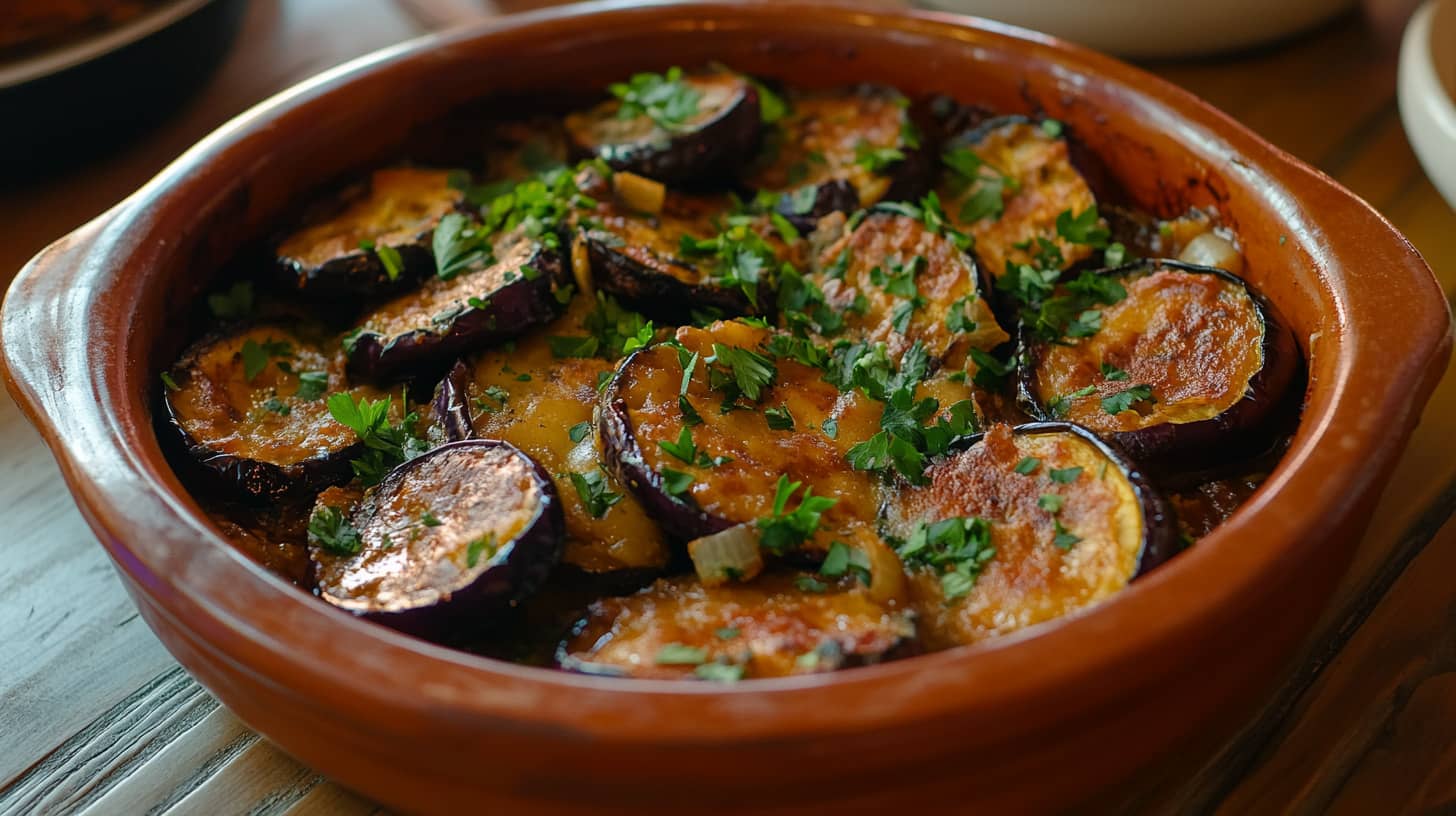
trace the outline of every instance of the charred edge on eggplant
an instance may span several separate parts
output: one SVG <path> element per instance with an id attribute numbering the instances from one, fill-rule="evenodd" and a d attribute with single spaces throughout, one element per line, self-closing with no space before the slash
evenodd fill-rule
<path id="1" fill-rule="evenodd" d="M 320 597 L 334 606 L 398 630 L 426 637 L 439 637 L 465 626 L 477 630 L 491 627 L 492 619 L 540 589 L 560 557 L 564 533 L 564 520 L 559 499 L 548 474 L 530 457 L 507 443 L 491 440 L 468 440 L 446 444 L 395 468 L 378 486 L 369 490 L 345 516 L 358 537 L 358 550 L 350 555 L 327 552 L 317 543 L 311 543 L 312 577 Z M 368 569 L 370 556 L 448 535 L 443 556 L 456 565 L 456 570 L 443 570 L 438 560 L 398 559 L 387 564 L 416 574 L 396 575 L 393 587 L 387 575 Z M 432 490 L 444 482 L 457 502 L 462 495 L 475 503 L 465 507 L 437 508 L 428 503 Z M 506 540 L 498 540 L 495 530 L 513 509 L 527 514 Z M 340 586 L 353 572 L 363 569 L 369 590 L 361 597 Z M 388 513 L 390 501 L 401 500 L 406 504 L 424 497 L 408 514 Z M 486 517 L 455 522 L 452 515 L 477 511 L 474 505 L 483 506 Z M 451 467 L 463 470 L 450 478 L 431 470 L 448 471 Z M 402 515 L 409 529 L 398 529 Z M 410 484 L 417 478 L 425 480 L 420 486 Z M 397 527 L 379 529 L 392 521 Z M 444 576 L 445 585 L 434 584 Z"/>
<path id="2" fill-rule="evenodd" d="M 433 367 L 437 372 L 447 361 L 469 351 L 512 338 L 556 316 L 560 310 L 553 286 L 569 274 L 561 252 L 532 241 L 525 256 L 500 260 L 484 270 L 463 273 L 453 280 L 429 279 L 420 291 L 396 299 L 365 317 L 365 327 L 354 337 L 349 353 L 349 370 L 366 379 L 380 381 L 396 379 Z M 390 310 L 409 311 L 413 302 L 427 302 L 433 295 L 441 308 L 406 328 L 385 333 L 369 325 L 390 320 Z M 521 244 L 506 251 L 520 254 Z"/>
<path id="3" fill-rule="evenodd" d="M 439 428 L 443 441 L 454 442 L 474 438 L 476 434 L 469 403 L 468 388 L 472 377 L 470 368 L 464 360 L 457 360 L 437 386 L 436 393 L 431 404 L 431 417 L 434 425 Z"/>
<path id="4" fill-rule="evenodd" d="M 274 262 L 276 275 L 285 286 L 311 298 L 357 300 L 406 290 L 433 273 L 435 265 L 430 243 L 436 221 L 464 204 L 460 193 L 447 185 L 447 172 L 409 168 L 395 168 L 375 172 L 367 186 L 346 191 L 329 208 L 335 211 L 328 217 L 305 227 L 278 242 Z M 361 211 L 391 186 L 401 187 L 401 196 L 414 203 L 404 214 L 414 216 L 408 221 L 348 229 L 347 219 L 367 216 Z M 365 248 L 360 244 L 385 246 L 399 255 L 397 273 L 393 277 L 377 250 Z M 400 213 L 390 206 L 384 215 L 400 219 Z M 344 221 L 330 233 L 329 226 Z M 312 257 L 321 253 L 329 257 Z"/>
<path id="5" fill-rule="evenodd" d="M 584 235 L 594 285 L 615 296 L 624 304 L 652 319 L 676 324 L 688 322 L 693 310 L 716 310 L 726 316 L 752 314 L 758 311 L 741 290 L 718 285 L 706 279 L 694 284 L 655 268 L 621 251 L 612 241 L 606 240 L 590 231 Z M 664 258 L 660 262 L 697 271 L 680 260 Z M 765 306 L 772 301 L 766 291 L 760 290 L 759 303 Z"/>
<path id="6" fill-rule="evenodd" d="M 616 119 L 621 103 L 612 99 L 588 111 L 568 116 L 565 125 L 574 152 L 581 158 L 600 158 L 616 170 L 632 172 L 670 184 L 698 183 L 729 171 L 753 153 L 760 135 L 761 119 L 758 92 L 744 76 L 722 72 L 686 76 L 682 81 L 699 93 L 700 104 L 711 104 L 710 115 L 694 117 L 683 130 L 667 131 L 645 115 L 626 120 Z"/>
<path id="7" fill-rule="evenodd" d="M 1249 381 L 1243 395 L 1230 407 L 1211 418 L 1182 423 L 1164 422 L 1129 431 L 1113 431 L 1105 434 L 1138 462 L 1162 474 L 1163 470 L 1213 467 L 1240 458 L 1255 455 L 1270 445 L 1275 431 L 1270 418 L 1279 413 L 1303 363 L 1293 336 L 1266 298 L 1242 279 L 1222 269 L 1199 266 L 1171 260 L 1145 260 L 1098 273 L 1123 277 L 1165 269 L 1194 274 L 1211 275 L 1238 286 L 1249 298 L 1263 330 L 1261 366 Z M 1045 346 L 1023 326 L 1018 330 L 1019 364 L 1015 397 L 1020 407 L 1036 419 L 1054 421 L 1059 418 L 1038 399 L 1038 370 Z"/>

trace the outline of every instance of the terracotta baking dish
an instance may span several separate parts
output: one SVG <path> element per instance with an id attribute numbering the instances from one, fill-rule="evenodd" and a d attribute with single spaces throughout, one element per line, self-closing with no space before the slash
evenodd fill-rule
<path id="1" fill-rule="evenodd" d="M 82 511 L 117 564 L 144 617 L 182 664 L 243 719 L 299 759 L 343 783 L 402 810 L 525 813 L 827 811 L 833 807 L 1034 809 L 1071 803 L 1132 776 L 1182 739 L 1232 724 L 1268 685 L 1327 599 L 1450 352 L 1447 302 L 1415 249 L 1365 203 L 1190 95 L 1114 60 L 1034 34 L 964 18 L 776 2 L 756 5 L 594 5 L 489 23 L 395 47 L 332 71 L 255 108 L 200 143 L 118 207 L 42 252 L 15 281 L 2 315 L 8 386 L 55 452 Z M 613 681 L 489 661 L 415 640 L 335 611 L 249 562 L 219 537 L 165 463 L 149 416 L 160 367 L 179 349 L 181 315 L 225 258 L 310 188 L 398 149 L 422 123 L 487 92 L 584 88 L 638 69 L 711 59 L 807 85 L 877 79 L 913 92 L 945 91 L 1010 111 L 1043 108 L 1091 144 L 1138 203 L 1168 215 L 1191 204 L 1216 207 L 1242 238 L 1251 278 L 1285 314 L 1312 358 L 1308 406 L 1288 456 L 1255 498 L 1197 547 L 1092 612 L 995 642 L 837 674 L 729 685 Z"/>

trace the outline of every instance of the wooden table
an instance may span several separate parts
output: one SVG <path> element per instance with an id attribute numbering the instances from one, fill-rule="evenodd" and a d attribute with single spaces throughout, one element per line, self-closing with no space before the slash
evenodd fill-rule
<path id="1" fill-rule="evenodd" d="M 162 812 L 365 813 L 376 807 L 322 779 L 249 731 L 178 667 L 136 615 L 104 555 L 77 512 L 46 449 L 7 398 L 0 408 L 0 814 L 88 810 L 98 813 Z M 1456 507 L 1456 376 L 1447 373 L 1396 473 L 1336 601 L 1265 708 L 1229 743 L 1191 746 L 1103 804 L 1108 811 L 1380 813 L 1456 808 L 1456 524 L 1448 521 Z M 1436 270 L 1448 295 L 1456 292 L 1456 217 L 1424 177 L 1403 136 L 1394 98 L 1395 46 L 1354 15 L 1292 42 L 1233 57 L 1151 67 L 1206 98 L 1365 197 L 1407 234 Z M 424 32 L 449 17 L 428 10 L 470 5 L 472 0 L 254 0 L 238 44 L 206 90 L 165 125 L 111 156 L 41 185 L 17 189 L 0 183 L 0 282 L 45 244 L 113 204 L 204 133 L 267 94 L 339 61 Z"/>

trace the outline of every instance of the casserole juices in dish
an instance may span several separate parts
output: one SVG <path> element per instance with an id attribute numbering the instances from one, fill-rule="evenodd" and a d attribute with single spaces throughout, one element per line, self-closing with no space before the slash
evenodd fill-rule
<path id="1" fill-rule="evenodd" d="M 1329 596 L 1448 354 L 1448 317 L 1441 292 L 1412 248 L 1365 204 L 1189 95 L 1110 59 L 1035 35 L 957 18 L 781 3 L 572 7 L 453 32 L 370 56 L 271 100 L 208 138 L 125 203 L 43 252 L 15 282 L 4 306 L 3 347 L 10 390 L 57 454 L 69 484 L 147 621 L 181 662 L 244 721 L 311 766 L 402 811 L 666 812 L 689 800 L 702 812 L 794 812 L 828 807 L 1010 809 L 1064 806 L 1128 777 L 1192 734 L 1228 730 L 1274 676 Z M 861 165 L 855 138 L 839 171 L 724 163 L 717 184 L 641 184 L 682 164 L 611 171 L 596 204 L 597 240 L 511 243 L 472 244 L 464 229 L 486 216 L 461 199 L 505 174 L 488 168 L 509 128 L 461 125 L 546 114 L 559 125 L 607 100 L 604 83 L 677 65 L 696 75 L 709 54 L 807 110 L 853 91 L 882 124 Z M 1239 344 L 1225 371 L 1278 392 L 1278 349 L 1246 342 L 1250 324 L 1283 322 L 1299 349 L 1285 396 L 1246 416 L 1146 357 L 1116 362 L 1176 289 L 1186 303 L 1230 303 L 1216 336 Z M 991 149 L 1005 145 L 1085 147 L 1053 181 L 1078 203 L 1027 208 L 1003 194 L 1001 217 L 930 226 L 924 190 L 892 191 L 905 164 L 936 159 L 923 179 L 948 220 L 989 195 L 947 176 L 946 148 Z M 713 212 L 685 206 L 736 191 L 779 284 L 753 301 L 719 271 Z M 290 242 L 359 205 L 380 188 L 439 191 L 364 252 L 358 235 Z M 1207 443 L 1259 437 L 1240 428 L 1293 433 L 1257 491 L 1217 470 L 1260 454 Z M 1099 554 L 1037 601 L 1006 580 L 1006 564 L 1045 564 Z M 1022 235 L 999 235 L 1019 211 L 1041 225 L 1068 267 L 1052 282 Z M 980 130 L 987 113 L 919 124 L 917 104 L 939 95 L 1026 120 Z M 237 398 L 260 443 L 244 448 L 223 421 L 202 421 L 183 439 L 168 412 L 200 418 Z M 438 573 L 355 570 L 345 520 L 380 568 L 407 554 L 442 554 Z M 541 323 L 522 333 L 450 289 L 488 279 L 503 308 Z M 220 371 L 242 362 L 241 378 L 188 406 L 182 369 Z M 817 367 L 814 349 L 865 344 L 844 390 Z M 439 275 L 435 224 L 458 212 L 462 271 Z M 1103 601 L 1005 635 L 994 603 L 1053 617 L 1102 592 Z M 678 402 L 685 372 L 672 339 L 697 358 L 685 397 L 703 421 L 690 426 Z M 926 784 L 925 767 L 975 768 L 975 785 Z M 889 141 L 904 109 L 922 130 L 920 151 Z M 916 240 L 899 268 L 851 262 Z M 826 252 L 805 253 L 815 232 L 849 254 L 840 278 Z M 1092 335 L 1070 338 L 1056 307 L 1099 298 L 1068 317 Z M 848 190 L 886 204 L 852 223 Z M 903 421 L 883 419 L 911 378 L 917 382 Z M 621 409 L 593 414 L 603 371 Z M 739 580 L 700 579 L 694 562 L 737 569 Z M 467 618 L 522 625 L 494 631 L 461 628 L 451 607 Z M 189 455 L 212 446 L 254 475 Z M 1152 568 L 1157 532 L 1171 530 L 1171 558 Z M 748 408 L 722 413 L 727 376 Z M 423 295 L 442 306 L 422 316 L 399 299 Z M 1236 247 L 1204 239 L 1197 209 Z M 366 497 L 354 481 L 358 461 L 379 482 Z M 773 363 L 773 378 L 757 384 L 751 352 Z M 919 455 L 922 482 L 880 491 L 912 470 Z M 574 280 L 583 243 L 592 292 Z M 1024 165 L 986 154 L 1002 178 Z M 836 231 L 800 216 L 844 214 Z M 807 285 L 783 287 L 787 260 Z M 840 466 L 860 443 L 864 470 Z M 1110 265 L 1101 286 L 1072 284 Z M 687 302 L 683 336 L 668 316 Z M 775 210 L 800 234 L 785 240 Z M 844 316 L 836 336 L 818 318 Z M 694 319 L 709 306 L 727 322 Z M 361 327 L 352 357 L 342 338 Z"/>
<path id="2" fill-rule="evenodd" d="M 446 644 L 583 673 L 721 681 L 829 671 L 1002 636 L 1103 601 L 1207 532 L 1261 482 L 1297 418 L 1303 365 L 1292 335 L 1266 299 L 1244 281 L 1236 235 L 1199 208 L 1162 219 L 1115 203 L 1097 161 L 1057 118 L 1003 115 L 949 96 L 913 97 L 876 83 L 804 91 L 714 65 L 623 76 L 600 101 L 557 116 L 539 111 L 442 126 L 481 150 L 451 166 L 398 163 L 375 169 L 309 205 L 203 301 L 212 320 L 158 381 L 167 416 L 162 432 L 237 543 L 331 605 Z"/>

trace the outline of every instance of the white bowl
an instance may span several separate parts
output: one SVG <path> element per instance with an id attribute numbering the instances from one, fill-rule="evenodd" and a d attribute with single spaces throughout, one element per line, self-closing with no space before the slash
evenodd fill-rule
<path id="1" fill-rule="evenodd" d="M 1318 24 L 1355 5 L 1355 0 L 1224 0 L 1196 2 L 1161 0 L 920 0 L 922 6 L 984 17 L 1048 33 L 1063 39 L 1127 57 L 1185 57 L 1247 47 L 1283 37 Z"/>
<path id="2" fill-rule="evenodd" d="M 1401 117 L 1407 136 L 1427 175 L 1452 207 L 1456 209 L 1456 104 L 1451 96 L 1456 85 L 1456 0 L 1428 0 L 1412 18 L 1405 31 L 1401 48 L 1398 78 L 1398 98 Z"/>

